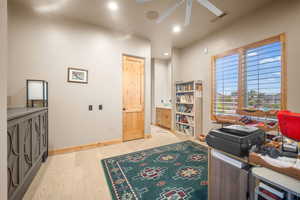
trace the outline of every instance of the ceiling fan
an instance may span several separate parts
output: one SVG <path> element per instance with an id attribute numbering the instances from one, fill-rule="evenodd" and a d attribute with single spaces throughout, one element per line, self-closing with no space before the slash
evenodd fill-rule
<path id="1" fill-rule="evenodd" d="M 185 19 L 184 26 L 188 26 L 191 22 L 192 8 L 193 4 L 193 0 L 176 0 L 176 3 L 165 11 L 162 14 L 156 21 L 156 23 L 160 23 L 166 18 L 172 14 L 175 10 L 183 4 L 186 3 L 186 14 Z M 227 14 L 221 10 L 209 1 L 207 0 L 196 0 L 197 2 L 206 8 L 210 11 L 217 16 L 217 18 L 212 20 L 212 22 L 216 21 L 219 18 L 221 18 L 225 16 Z M 137 3 L 143 3 L 152 1 L 154 0 L 136 0 Z"/>

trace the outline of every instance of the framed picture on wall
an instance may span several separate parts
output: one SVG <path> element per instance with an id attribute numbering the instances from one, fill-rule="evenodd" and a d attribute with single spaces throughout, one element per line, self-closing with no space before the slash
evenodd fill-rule
<path id="1" fill-rule="evenodd" d="M 82 83 L 87 84 L 88 82 L 88 70 L 76 68 L 68 68 L 68 82 L 77 83 Z"/>

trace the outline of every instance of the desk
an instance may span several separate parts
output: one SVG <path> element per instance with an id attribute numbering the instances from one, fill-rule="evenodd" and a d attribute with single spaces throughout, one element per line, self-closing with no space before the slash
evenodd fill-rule
<path id="1" fill-rule="evenodd" d="M 259 154 L 255 153 L 250 153 L 249 160 L 250 163 L 255 166 L 259 166 L 264 167 L 277 172 L 281 174 L 285 174 L 285 175 L 289 176 L 298 180 L 300 180 L 300 171 L 298 168 L 290 167 L 286 168 L 282 167 L 278 167 L 267 162 L 262 158 L 261 158 Z"/>
<path id="2" fill-rule="evenodd" d="M 255 200 L 255 188 L 261 180 L 267 182 L 284 190 L 289 192 L 291 200 L 292 195 L 299 196 L 300 198 L 300 182 L 296 179 L 291 177 L 264 167 L 259 167 L 256 163 L 252 163 L 247 157 L 241 158 L 219 150 L 214 150 L 231 158 L 247 164 L 251 166 L 252 168 L 248 176 L 248 181 L 246 181 L 246 171 L 231 166 L 217 159 L 212 157 L 211 152 L 213 148 L 209 147 L 210 154 L 209 165 L 209 184 L 210 182 L 209 190 L 210 200 L 216 200 L 221 197 L 218 193 L 222 188 L 223 199 L 234 199 L 232 195 L 234 194 L 239 195 L 239 199 L 246 196 L 241 196 L 241 193 L 233 193 L 233 188 L 237 188 L 238 190 L 246 192 L 247 191 L 245 187 L 248 187 L 249 194 L 251 200 Z M 235 180 L 231 180 L 231 176 L 235 176 Z M 238 187 L 244 183 L 244 187 Z M 224 186 L 225 183 L 230 185 L 228 186 Z"/>
<path id="3" fill-rule="evenodd" d="M 209 148 L 210 151 L 209 155 L 209 199 L 212 200 L 248 200 L 248 191 L 252 189 L 249 188 L 249 183 L 248 179 L 249 175 L 248 167 L 247 158 L 240 158 L 221 151 Z"/>
<path id="4" fill-rule="evenodd" d="M 285 175 L 263 167 L 253 167 L 251 171 L 252 171 L 253 176 L 260 180 L 267 182 L 282 189 L 286 191 L 291 195 L 289 196 L 294 195 L 300 197 L 300 181 Z"/>

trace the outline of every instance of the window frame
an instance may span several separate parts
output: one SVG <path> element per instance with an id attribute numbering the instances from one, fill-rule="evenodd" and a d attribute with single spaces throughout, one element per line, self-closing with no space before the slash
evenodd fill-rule
<path id="1" fill-rule="evenodd" d="M 287 107 L 287 72 L 286 49 L 286 35 L 287 34 L 283 33 L 276 36 L 260 41 L 253 43 L 234 49 L 225 52 L 211 57 L 211 120 L 215 121 L 219 121 L 230 122 L 237 119 L 237 116 L 217 115 L 215 113 L 216 89 L 216 61 L 217 59 L 235 54 L 239 55 L 238 78 L 238 99 L 237 112 L 236 110 L 237 115 L 248 115 L 241 110 L 245 109 L 245 85 L 244 81 L 243 72 L 245 69 L 245 62 L 243 62 L 245 58 L 245 52 L 250 49 L 255 48 L 276 42 L 281 42 L 281 101 L 281 110 L 285 110 Z M 255 110 L 258 116 L 264 116 L 265 114 L 262 110 Z"/>

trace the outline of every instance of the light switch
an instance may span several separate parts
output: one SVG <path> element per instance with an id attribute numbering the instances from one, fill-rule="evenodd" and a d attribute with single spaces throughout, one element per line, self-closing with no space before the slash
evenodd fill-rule
<path id="1" fill-rule="evenodd" d="M 90 112 L 91 111 L 93 110 L 93 106 L 91 105 L 90 104 L 88 108 Z"/>

